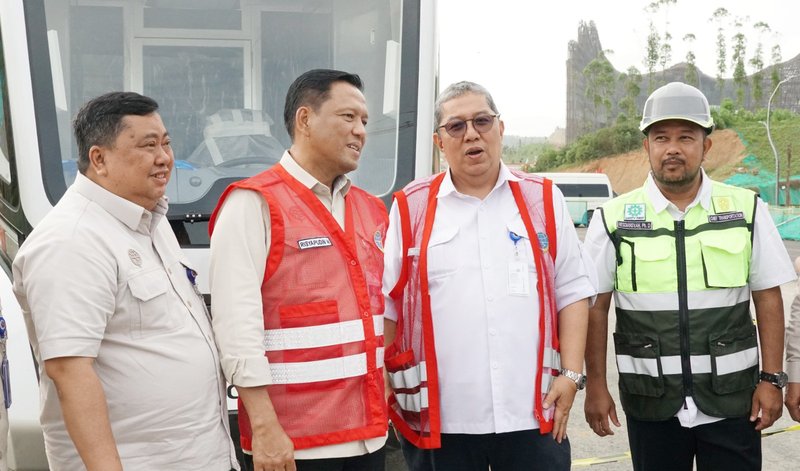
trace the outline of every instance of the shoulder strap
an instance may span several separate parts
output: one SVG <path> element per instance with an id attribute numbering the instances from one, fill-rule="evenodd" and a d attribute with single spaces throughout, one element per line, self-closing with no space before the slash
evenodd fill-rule
<path id="1" fill-rule="evenodd" d="M 389 294 L 391 298 L 396 299 L 400 297 L 407 282 L 408 276 L 408 267 L 409 261 L 408 252 L 412 242 L 411 240 L 410 213 L 406 194 L 402 191 L 396 191 L 393 196 L 397 206 L 402 236 L 402 262 L 400 275 L 396 284 Z"/>
<path id="2" fill-rule="evenodd" d="M 553 201 L 553 191 L 552 187 L 553 183 L 551 179 L 543 178 L 543 203 L 545 215 L 545 229 L 550 244 L 552 257 L 555 263 L 557 253 L 557 242 Z"/>

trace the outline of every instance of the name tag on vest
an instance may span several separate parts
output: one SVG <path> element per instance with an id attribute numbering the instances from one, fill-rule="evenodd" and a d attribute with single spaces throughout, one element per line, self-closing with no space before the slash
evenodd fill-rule
<path id="1" fill-rule="evenodd" d="M 638 230 L 652 230 L 652 222 L 648 221 L 617 221 L 617 229 Z"/>
<path id="2" fill-rule="evenodd" d="M 745 219 L 743 212 L 730 212 L 732 213 L 717 214 L 713 214 L 708 216 L 708 221 L 711 223 L 718 223 Z"/>
<path id="3" fill-rule="evenodd" d="M 298 246 L 301 250 L 331 246 L 332 244 L 331 240 L 327 237 L 317 237 L 299 240 L 298 241 Z"/>

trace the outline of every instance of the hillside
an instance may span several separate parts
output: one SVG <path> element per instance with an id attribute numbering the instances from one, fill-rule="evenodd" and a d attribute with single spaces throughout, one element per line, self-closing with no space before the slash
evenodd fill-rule
<path id="1" fill-rule="evenodd" d="M 561 172 L 601 172 L 607 174 L 611 182 L 613 190 L 619 194 L 627 192 L 643 184 L 650 169 L 649 162 L 643 149 L 623 154 L 605 157 L 578 166 L 559 168 Z M 713 179 L 722 181 L 734 174 L 736 169 L 747 154 L 746 148 L 735 131 L 728 129 L 713 131 L 710 137 L 713 143 L 704 163 L 705 170 Z"/>

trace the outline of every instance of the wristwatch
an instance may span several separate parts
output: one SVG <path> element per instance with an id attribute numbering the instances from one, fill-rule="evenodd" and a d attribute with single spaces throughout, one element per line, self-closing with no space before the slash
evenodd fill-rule
<path id="1" fill-rule="evenodd" d="M 575 382 L 577 387 L 577 390 L 581 390 L 585 388 L 586 382 L 586 376 L 583 374 L 565 368 L 561 368 L 559 372 L 560 375 L 562 375 Z"/>
<path id="2" fill-rule="evenodd" d="M 776 387 L 780 389 L 784 388 L 788 382 L 788 376 L 786 372 L 782 371 L 775 373 L 768 373 L 762 370 L 760 373 L 760 381 L 766 381 L 772 384 Z"/>

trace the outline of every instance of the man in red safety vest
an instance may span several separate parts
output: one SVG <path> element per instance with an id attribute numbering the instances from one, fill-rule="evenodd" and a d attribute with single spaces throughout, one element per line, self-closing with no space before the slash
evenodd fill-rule
<path id="1" fill-rule="evenodd" d="M 345 174 L 356 169 L 365 142 L 368 113 L 359 76 L 334 70 L 318 69 L 303 73 L 289 88 L 283 117 L 293 144 L 277 165 L 253 177 L 234 183 L 223 194 L 211 219 L 211 283 L 213 323 L 226 379 L 238 389 L 240 439 L 249 470 L 383 470 L 387 424 L 383 377 L 383 298 L 381 293 L 382 249 L 387 223 L 386 209 L 380 200 L 351 184 Z"/>
<path id="2" fill-rule="evenodd" d="M 562 194 L 548 179 L 511 170 L 501 162 L 504 125 L 489 91 L 473 82 L 451 84 L 436 100 L 434 142 L 450 165 L 446 172 L 413 182 L 395 196 L 385 250 L 384 293 L 386 297 L 386 371 L 393 392 L 389 394 L 389 417 L 402 436 L 401 443 L 411 471 L 454 470 L 569 470 L 570 449 L 566 434 L 567 419 L 576 392 L 583 387 L 583 355 L 587 325 L 588 299 L 595 294 L 592 267 L 583 253 Z"/>

